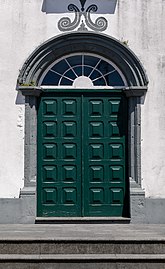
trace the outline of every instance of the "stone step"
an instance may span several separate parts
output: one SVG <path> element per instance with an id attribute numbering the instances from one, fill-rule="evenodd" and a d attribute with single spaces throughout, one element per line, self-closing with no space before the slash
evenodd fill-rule
<path id="1" fill-rule="evenodd" d="M 5 261 L 56 261 L 115 261 L 143 261 L 141 262 L 146 261 L 150 262 L 157 261 L 164 261 L 165 263 L 165 254 L 140 254 L 142 255 L 136 254 L 86 254 L 67 254 L 69 255 L 63 254 L 42 254 L 38 255 L 32 254 L 28 255 L 16 254 L 0 254 L 0 262 Z"/>
<path id="2" fill-rule="evenodd" d="M 159 226 L 149 225 L 138 225 L 136 226 L 124 224 L 125 225 L 101 224 L 94 225 L 90 224 L 57 224 L 55 225 L 41 224 L 35 225 L 4 225 L 0 226 L 0 269 L 69 269 L 138 269 L 165 269 L 165 225 Z"/>
<path id="3" fill-rule="evenodd" d="M 35 225 L 0 225 L 0 254 L 32 254 L 36 255 L 43 254 L 85 254 L 139 254 L 165 254 L 165 225 L 127 225 L 99 224 L 95 225 L 89 224 L 55 224 L 57 225 L 49 224 L 37 224 Z"/>
<path id="4" fill-rule="evenodd" d="M 135 254 L 110 254 L 112 255 L 102 254 L 99 255 L 91 254 L 86 255 L 84 254 L 75 255 L 77 254 L 67 255 L 64 254 L 60 255 L 26 255 L 5 254 L 0 256 L 0 269 L 34 269 L 43 269 L 45 268 L 50 269 L 54 269 L 58 268 L 63 269 L 75 269 L 79 268 L 84 269 L 131 269 L 135 268 L 138 269 L 165 269 L 165 254 L 156 254 L 158 255 L 150 254 L 141 255 Z"/>
<path id="5" fill-rule="evenodd" d="M 149 241 L 151 240 L 145 241 L 123 241 L 115 240 L 104 241 L 96 240 L 98 241 L 87 240 L 89 241 L 84 240 L 78 241 L 80 240 L 58 240 L 54 239 L 50 240 L 39 240 L 33 239 L 35 240 L 0 240 L 0 254 L 33 254 L 37 255 L 42 254 L 74 254 L 78 255 L 85 254 L 101 254 L 99 255 L 108 254 L 140 254 L 165 254 L 165 241 Z"/>

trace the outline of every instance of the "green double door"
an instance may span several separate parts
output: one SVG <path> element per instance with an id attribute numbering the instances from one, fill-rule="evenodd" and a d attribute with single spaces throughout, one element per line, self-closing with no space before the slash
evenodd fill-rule
<path id="1" fill-rule="evenodd" d="M 107 93 L 105 90 L 102 94 L 95 92 L 75 92 L 70 93 L 48 92 L 43 94 L 40 100 L 38 108 L 38 164 L 37 187 L 37 216 L 51 217 L 106 216 L 126 216 L 128 207 L 126 173 L 126 159 L 127 147 L 126 143 L 127 137 L 127 104 L 126 99 L 122 92 L 114 93 Z"/>

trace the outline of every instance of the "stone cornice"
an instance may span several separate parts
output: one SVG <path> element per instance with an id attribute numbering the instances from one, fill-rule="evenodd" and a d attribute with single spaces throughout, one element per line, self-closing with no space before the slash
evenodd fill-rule
<path id="1" fill-rule="evenodd" d="M 39 97 L 42 92 L 42 91 L 41 87 L 27 86 L 20 86 L 19 85 L 18 90 L 21 91 L 22 95 L 25 96 L 34 96 Z"/>
<path id="2" fill-rule="evenodd" d="M 145 95 L 145 94 L 147 91 L 148 87 L 146 86 L 130 86 L 132 87 L 127 87 L 123 89 L 124 94 L 125 92 L 126 97 L 139 97 Z"/>

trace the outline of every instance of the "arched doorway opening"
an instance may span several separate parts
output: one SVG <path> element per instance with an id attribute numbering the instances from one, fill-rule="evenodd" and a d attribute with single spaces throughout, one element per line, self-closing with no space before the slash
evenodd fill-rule
<path id="1" fill-rule="evenodd" d="M 140 102 L 140 97 L 146 92 L 147 78 L 143 68 L 136 56 L 125 46 L 115 40 L 104 35 L 92 33 L 73 33 L 49 40 L 35 51 L 26 62 L 20 74 L 20 84 L 35 84 L 31 87 L 19 87 L 29 103 L 33 101 L 36 105 L 38 128 L 36 134 L 38 146 L 37 156 L 36 174 L 37 178 L 37 200 L 38 204 L 37 215 L 39 217 L 129 217 L 129 181 L 136 185 L 136 188 L 140 188 L 140 180 L 139 167 L 140 159 L 138 154 L 140 137 L 137 137 L 138 130 L 135 122 Z M 32 180 L 26 170 L 29 185 L 35 185 L 34 179 L 32 184 Z"/>

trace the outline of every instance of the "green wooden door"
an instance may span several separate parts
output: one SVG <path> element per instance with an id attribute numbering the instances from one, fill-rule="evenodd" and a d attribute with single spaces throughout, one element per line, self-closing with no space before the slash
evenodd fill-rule
<path id="1" fill-rule="evenodd" d="M 86 93 L 68 93 L 45 93 L 41 98 L 38 111 L 38 168 L 37 191 L 38 216 L 107 216 L 124 216 L 128 204 L 126 178 L 126 152 L 127 147 L 126 143 L 127 137 L 127 106 L 126 99 L 122 93 L 94 93 L 90 92 Z"/>
<path id="2" fill-rule="evenodd" d="M 40 102 L 38 113 L 38 216 L 81 216 L 81 161 L 81 127 L 81 96 L 71 97 L 65 97 L 62 95 L 54 96 L 48 94 L 44 94 Z"/>
<path id="3" fill-rule="evenodd" d="M 89 216 L 122 216 L 123 214 L 124 198 L 126 194 L 126 186 L 125 182 L 126 178 L 126 154 L 125 150 L 126 146 L 126 139 L 127 121 L 126 100 L 123 95 L 107 94 L 104 93 L 104 98 L 102 95 L 98 96 L 84 96 L 83 101 L 84 112 L 83 114 L 84 136 L 83 142 L 84 158 L 84 211 L 84 215 Z"/>

